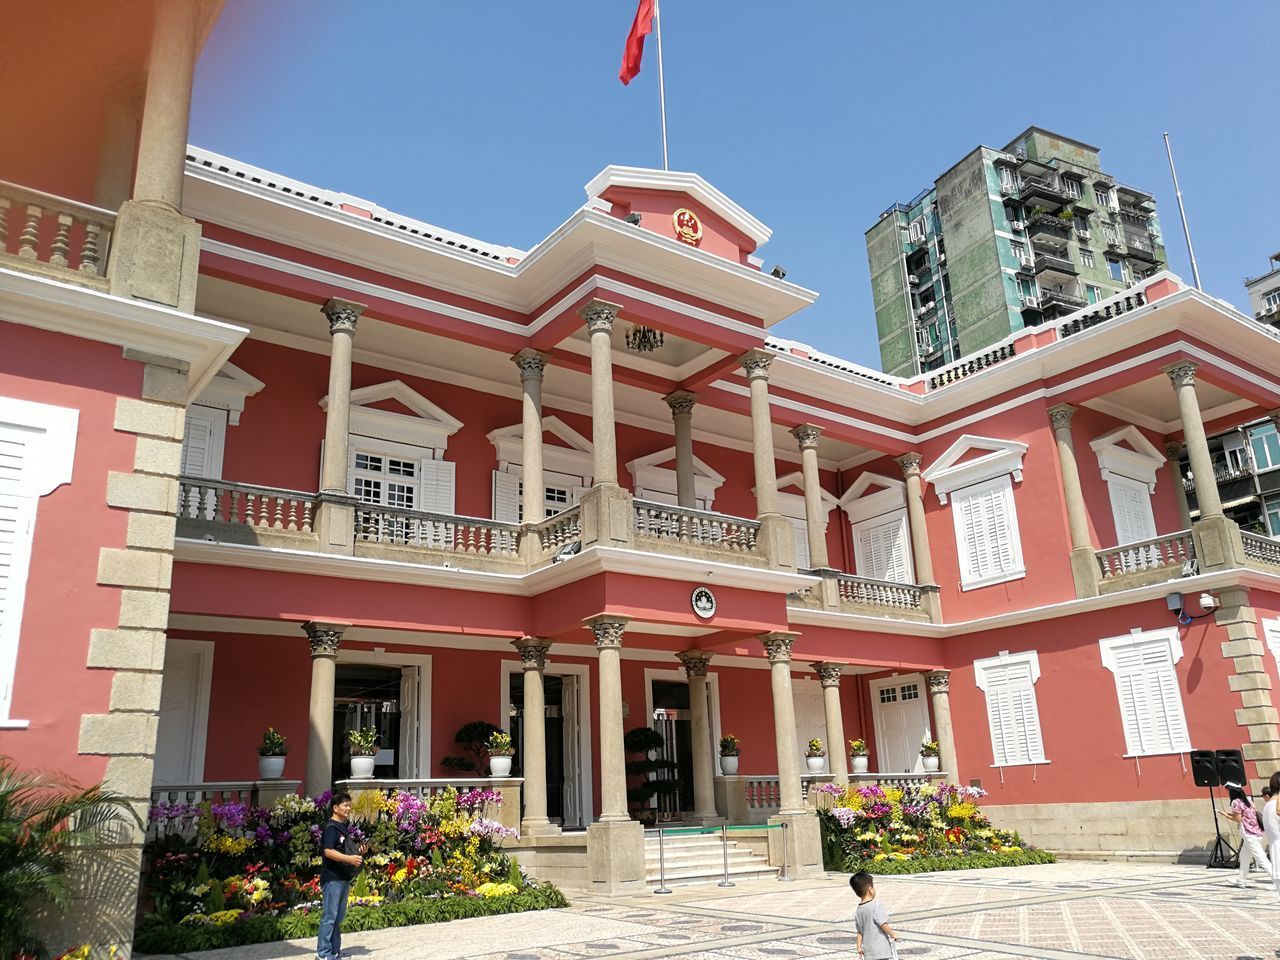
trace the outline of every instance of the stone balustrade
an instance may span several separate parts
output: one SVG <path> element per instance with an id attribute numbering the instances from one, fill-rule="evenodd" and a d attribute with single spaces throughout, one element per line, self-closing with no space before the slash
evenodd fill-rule
<path id="1" fill-rule="evenodd" d="M 538 538 L 539 560 L 548 560 L 554 558 L 567 548 L 580 543 L 582 530 L 581 508 L 575 505 L 552 516 L 535 525 L 535 530 Z"/>
<path id="2" fill-rule="evenodd" d="M 637 499 L 632 502 L 636 537 L 685 547 L 702 548 L 709 551 L 739 556 L 757 554 L 760 522 L 712 512 L 674 506 Z"/>
<path id="3" fill-rule="evenodd" d="M 189 521 L 220 527 L 234 527 L 310 534 L 312 530 L 316 495 L 299 491 L 186 477 L 179 480 L 177 515 L 182 525 L 190 527 Z M 199 534 L 203 531 L 188 529 L 183 535 Z"/>
<path id="4" fill-rule="evenodd" d="M 1191 531 L 1184 530 L 1150 539 L 1095 551 L 1104 592 L 1133 587 L 1149 582 L 1156 582 L 1180 575 L 1185 564 L 1195 558 L 1195 549 Z"/>
<path id="5" fill-rule="evenodd" d="M 889 615 L 905 619 L 925 621 L 931 619 L 926 596 L 937 594 L 939 589 L 936 585 L 921 585 L 871 579 L 831 570 L 809 570 L 808 574 L 823 578 L 824 583 L 807 588 L 789 596 L 789 603 L 796 606 L 832 609 L 851 614 Z"/>
<path id="6" fill-rule="evenodd" d="M 0 264 L 106 289 L 105 269 L 109 245 L 116 218 L 113 212 L 27 188 L 0 180 Z"/>
<path id="7" fill-rule="evenodd" d="M 424 548 L 432 550 L 488 557 L 517 558 L 519 551 L 520 525 L 505 522 L 372 505 L 360 504 L 355 510 L 355 542 L 372 543 Z"/>
<path id="8" fill-rule="evenodd" d="M 1280 541 L 1269 537 L 1243 531 L 1241 535 L 1244 547 L 1245 560 L 1269 565 L 1280 566 Z"/>

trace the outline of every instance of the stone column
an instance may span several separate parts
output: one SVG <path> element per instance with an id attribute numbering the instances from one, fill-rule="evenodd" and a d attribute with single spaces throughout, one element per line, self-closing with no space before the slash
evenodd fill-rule
<path id="1" fill-rule="evenodd" d="M 1068 404 L 1060 404 L 1049 409 L 1048 413 L 1055 438 L 1060 468 L 1060 478 L 1068 521 L 1071 546 L 1070 560 L 1077 596 L 1082 598 L 1098 595 L 1099 574 L 1094 545 L 1090 532 L 1074 448 L 1071 426 L 1075 408 Z"/>
<path id="2" fill-rule="evenodd" d="M 694 508 L 696 504 L 696 492 L 691 419 L 696 397 L 694 393 L 684 390 L 677 390 L 663 398 L 672 411 L 675 439 L 676 461 L 677 500 L 679 506 L 685 508 Z"/>
<path id="3" fill-rule="evenodd" d="M 695 649 L 676 654 L 684 667 L 688 681 L 691 716 L 691 732 L 694 784 L 694 818 L 705 825 L 719 822 L 716 808 L 711 729 L 708 702 L 708 665 L 713 654 Z"/>
<path id="4" fill-rule="evenodd" d="M 312 661 L 309 720 L 308 751 L 304 785 L 307 796 L 314 797 L 331 788 L 333 763 L 334 693 L 336 659 L 343 635 L 351 624 L 309 621 L 301 625 L 310 642 Z"/>
<path id="5" fill-rule="evenodd" d="M 587 623 L 593 633 L 598 652 L 598 676 L 600 765 L 601 775 L 601 822 L 627 822 L 630 818 L 627 810 L 624 736 L 620 655 L 627 618 L 606 615 L 589 619 Z"/>
<path id="6" fill-rule="evenodd" d="M 551 823 L 547 815 L 547 787 L 546 764 L 544 678 L 546 656 L 551 644 L 548 640 L 530 637 L 524 637 L 511 642 L 521 656 L 523 668 L 523 702 L 522 767 L 524 802 L 524 816 L 520 823 L 521 836 L 543 836 L 560 834 L 559 828 Z"/>
<path id="7" fill-rule="evenodd" d="M 780 790 L 780 816 L 805 813 L 797 741 L 791 673 L 791 649 L 797 634 L 785 632 L 771 632 L 760 637 L 771 666 L 771 685 L 773 704 L 777 761 Z"/>
<path id="8" fill-rule="evenodd" d="M 354 530 L 354 500 L 348 488 L 351 375 L 353 342 L 357 321 L 365 309 L 364 305 L 332 297 L 320 308 L 328 321 L 331 338 L 331 352 L 326 413 L 325 436 L 319 493 L 316 514 L 316 529 L 322 550 L 338 553 L 349 553 L 353 550 Z"/>
<path id="9" fill-rule="evenodd" d="M 1170 479 L 1174 490 L 1178 506 L 1181 523 L 1181 529 L 1190 529 L 1192 524 L 1187 495 L 1181 470 L 1180 458 L 1182 449 L 1182 445 L 1171 441 L 1164 445 Z"/>
<path id="10" fill-rule="evenodd" d="M 524 524 L 541 522 L 544 512 L 545 488 L 543 465 L 542 386 L 547 355 L 527 347 L 512 357 L 520 372 L 522 387 L 522 514 Z"/>
<path id="11" fill-rule="evenodd" d="M 103 130 L 93 197 L 95 206 L 117 211 L 123 203 L 129 199 L 133 177 L 135 148 L 138 134 L 139 98 L 131 83 L 117 82 L 108 95 L 103 117 Z"/>
<path id="12" fill-rule="evenodd" d="M 949 701 L 949 670 L 939 670 L 925 674 L 931 697 L 936 728 L 935 734 L 939 747 L 939 757 L 940 769 L 947 774 L 948 781 L 954 783 L 958 782 L 957 759 L 954 732 Z"/>
<path id="13" fill-rule="evenodd" d="M 896 459 L 902 469 L 906 486 L 906 501 L 916 579 L 917 584 L 927 588 L 922 599 L 923 607 L 934 623 L 942 621 L 937 587 L 932 566 L 932 559 L 925 513 L 921 472 L 922 455 L 912 451 Z"/>
<path id="14" fill-rule="evenodd" d="M 1197 363 L 1182 361 L 1165 369 L 1175 390 L 1200 516 L 1192 528 L 1197 560 L 1202 571 L 1215 570 L 1244 565 L 1243 545 L 1238 527 L 1224 515 L 1195 389 Z"/>
<path id="15" fill-rule="evenodd" d="M 586 324 L 590 338 L 591 360 L 591 386 L 594 486 L 618 484 L 612 368 L 612 328 L 621 307 L 601 300 L 592 300 L 578 312 Z"/>
<path id="16" fill-rule="evenodd" d="M 116 295 L 143 299 L 190 312 L 194 310 L 201 226 L 181 214 L 182 196 L 199 4 L 192 2 L 157 2 L 148 58 L 145 98 L 138 140 L 132 199 L 120 205 L 106 268 L 110 292 Z"/>
<path id="17" fill-rule="evenodd" d="M 821 495 L 820 477 L 817 459 L 817 444 L 822 431 L 819 427 L 806 424 L 795 427 L 791 432 L 797 441 L 801 452 L 810 566 L 813 570 L 830 568 L 826 538 L 825 511 Z"/>
<path id="18" fill-rule="evenodd" d="M 820 662 L 812 664 L 819 676 L 822 689 L 829 763 L 831 773 L 838 784 L 847 785 L 849 779 L 848 758 L 848 748 L 844 730 L 840 694 L 841 664 Z"/>
<path id="19" fill-rule="evenodd" d="M 794 570 L 796 566 L 794 533 L 790 522 L 779 514 L 775 457 L 768 390 L 768 375 L 773 356 L 762 350 L 752 350 L 740 358 L 749 383 L 757 518 L 760 522 L 758 541 L 772 568 Z"/>

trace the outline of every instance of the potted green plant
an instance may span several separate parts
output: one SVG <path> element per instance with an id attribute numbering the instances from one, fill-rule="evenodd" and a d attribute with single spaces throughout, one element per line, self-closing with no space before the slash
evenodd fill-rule
<path id="1" fill-rule="evenodd" d="M 719 739 L 720 764 L 722 775 L 733 776 L 738 774 L 740 749 L 740 741 L 738 737 L 732 734 L 726 734 Z"/>
<path id="2" fill-rule="evenodd" d="M 806 766 L 810 774 L 820 774 L 824 772 L 825 764 L 825 753 L 823 742 L 820 738 L 813 738 L 808 741 L 806 756 Z"/>
<path id="3" fill-rule="evenodd" d="M 926 738 L 921 742 L 920 754 L 922 759 L 925 772 L 935 772 L 939 770 L 940 758 L 939 760 L 940 749 L 937 741 L 931 741 Z"/>
<path id="4" fill-rule="evenodd" d="M 856 774 L 866 773 L 868 769 L 868 749 L 864 740 L 861 739 L 849 740 L 849 747 L 851 758 L 851 764 L 852 772 Z"/>
<path id="5" fill-rule="evenodd" d="M 259 778 L 265 780 L 282 778 L 285 764 L 285 759 L 290 749 L 284 736 L 270 726 L 262 736 L 262 741 L 258 748 L 259 758 L 258 764 Z"/>
<path id="6" fill-rule="evenodd" d="M 625 771 L 632 782 L 627 791 L 629 805 L 634 805 L 634 818 L 647 826 L 655 823 L 660 812 L 671 813 L 676 805 L 681 784 L 676 777 L 677 764 L 670 760 L 654 757 L 654 753 L 664 748 L 665 741 L 661 733 L 651 727 L 639 727 L 626 732 L 624 736 L 624 752 L 630 755 L 640 755 L 643 759 L 626 761 Z M 634 778 L 641 778 L 635 783 Z"/>
<path id="7" fill-rule="evenodd" d="M 348 732 L 348 744 L 350 756 L 350 771 L 352 779 L 367 779 L 372 778 L 375 765 L 375 759 L 378 752 L 378 735 L 375 729 L 353 730 Z"/>
<path id="8" fill-rule="evenodd" d="M 511 737 L 508 733 L 498 730 L 490 735 L 487 745 L 488 749 L 490 773 L 491 777 L 500 778 L 510 777 L 514 750 Z"/>

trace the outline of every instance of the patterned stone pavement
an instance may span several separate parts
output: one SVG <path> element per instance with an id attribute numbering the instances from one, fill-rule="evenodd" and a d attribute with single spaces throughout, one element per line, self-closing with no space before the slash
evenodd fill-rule
<path id="1" fill-rule="evenodd" d="M 1093 957 L 1126 960 L 1273 960 L 1280 957 L 1280 909 L 1272 884 L 1256 872 L 1247 891 L 1230 886 L 1235 871 L 1207 871 L 1204 867 L 1070 862 L 1052 865 L 881 879 L 876 886 L 899 935 L 902 960 L 1086 960 Z M 356 960 L 581 960 L 598 957 L 634 960 L 669 958 L 772 960 L 826 956 L 854 956 L 851 919 L 855 905 L 845 874 L 791 884 L 757 880 L 727 890 L 712 886 L 679 887 L 672 896 L 643 895 L 619 900 L 577 896 L 568 910 L 458 921 L 450 924 L 344 936 L 344 948 Z M 314 942 L 294 941 L 188 955 L 203 960 L 299 960 L 314 955 Z"/>

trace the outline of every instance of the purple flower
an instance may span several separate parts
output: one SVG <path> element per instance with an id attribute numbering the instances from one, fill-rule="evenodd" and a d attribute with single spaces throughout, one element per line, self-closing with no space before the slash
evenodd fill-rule
<path id="1" fill-rule="evenodd" d="M 849 828 L 857 821 L 857 812 L 851 809 L 843 807 L 838 807 L 833 809 L 832 814 L 842 828 Z"/>
<path id="2" fill-rule="evenodd" d="M 488 789 L 472 789 L 459 794 L 457 800 L 457 804 L 460 809 L 471 812 L 484 808 L 488 804 L 500 805 L 502 801 L 501 793 Z"/>
<path id="3" fill-rule="evenodd" d="M 318 811 L 322 811 L 329 807 L 332 801 L 332 792 L 327 790 L 315 797 L 313 802 Z"/>
<path id="4" fill-rule="evenodd" d="M 260 823 L 255 830 L 255 835 L 258 840 L 265 843 L 270 841 L 272 837 L 272 831 L 269 823 Z"/>
<path id="5" fill-rule="evenodd" d="M 211 803 L 210 811 L 214 818 L 226 829 L 234 829 L 243 827 L 247 820 L 249 811 L 245 804 L 232 801 L 227 803 Z"/>
<path id="6" fill-rule="evenodd" d="M 481 818 L 473 821 L 468 828 L 471 835 L 492 839 L 517 839 L 519 835 L 517 831 L 508 828 L 495 821 Z"/>
<path id="7" fill-rule="evenodd" d="M 309 831 L 313 839 L 318 842 L 321 838 L 322 834 L 322 828 L 317 824 L 310 825 Z"/>

